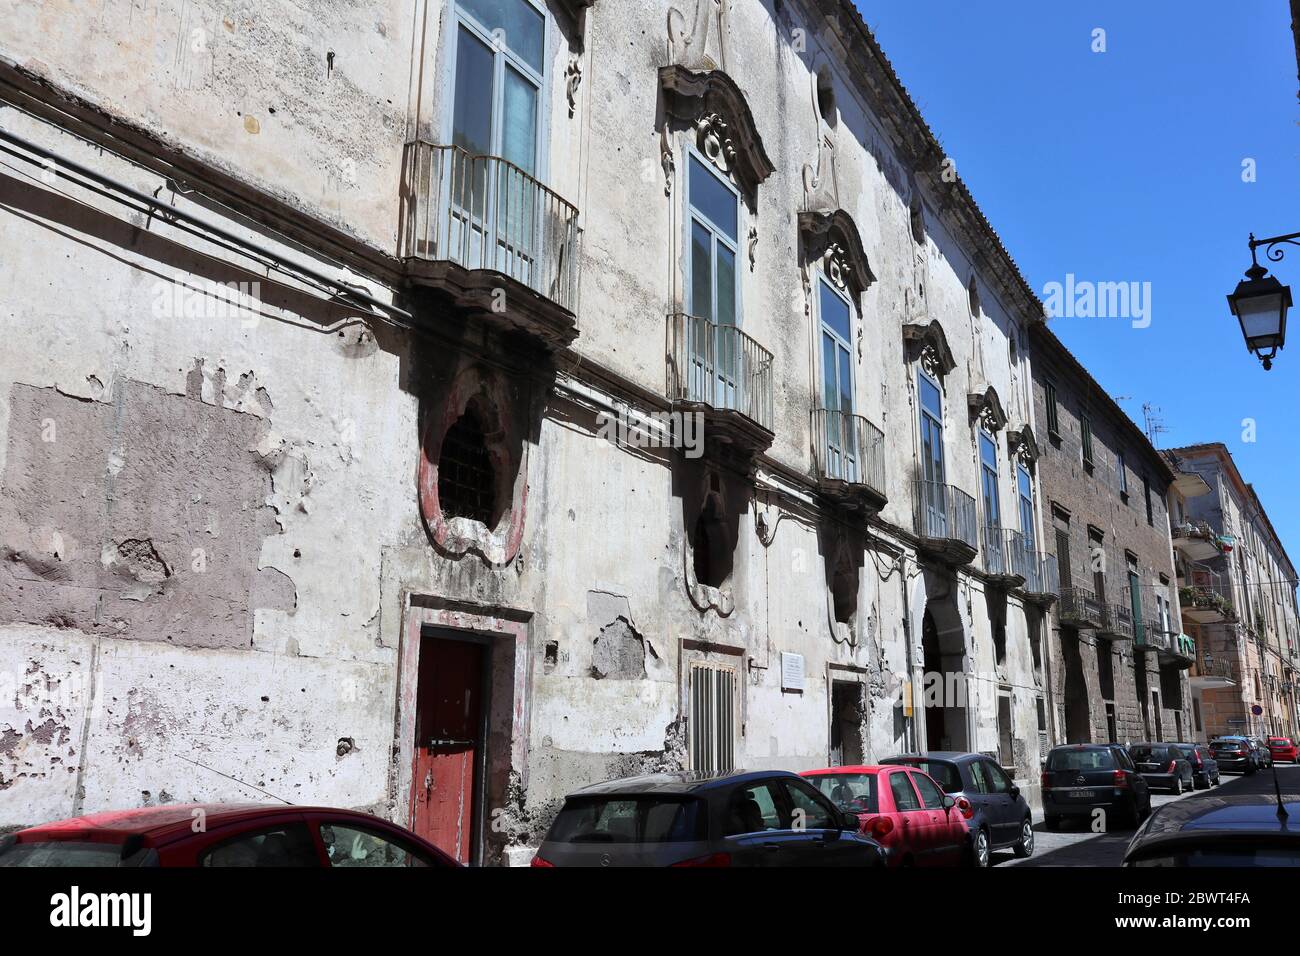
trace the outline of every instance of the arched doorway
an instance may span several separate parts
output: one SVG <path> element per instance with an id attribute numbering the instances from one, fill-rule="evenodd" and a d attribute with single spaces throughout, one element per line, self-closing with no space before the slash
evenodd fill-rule
<path id="1" fill-rule="evenodd" d="M 922 622 L 923 678 L 921 700 L 925 715 L 926 749 L 932 751 L 964 751 L 968 749 L 967 732 L 967 685 L 964 671 L 965 653 L 964 631 L 955 607 L 947 607 L 943 601 L 931 601 L 928 605 Z"/>

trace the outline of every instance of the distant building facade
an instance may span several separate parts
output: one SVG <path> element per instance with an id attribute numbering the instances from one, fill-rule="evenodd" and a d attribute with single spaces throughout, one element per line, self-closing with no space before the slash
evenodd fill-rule
<path id="1" fill-rule="evenodd" d="M 1061 591 L 1052 618 L 1053 665 L 1051 678 L 1056 740 L 1062 743 L 1185 739 L 1192 725 L 1187 670 L 1192 664 L 1189 646 L 1183 641 L 1165 498 L 1174 475 L 1151 443 L 1047 327 L 1035 327 L 1031 336 L 1036 418 L 1044 427 L 1039 470 L 1044 496 L 1045 543 L 1057 562 Z"/>

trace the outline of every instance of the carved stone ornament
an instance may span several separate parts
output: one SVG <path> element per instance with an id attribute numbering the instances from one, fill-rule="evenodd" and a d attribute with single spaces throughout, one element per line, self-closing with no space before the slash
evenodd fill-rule
<path id="1" fill-rule="evenodd" d="M 687 130 L 694 136 L 697 149 L 736 184 L 752 208 L 756 207 L 757 189 L 775 170 L 765 150 L 751 111 L 742 91 L 728 75 L 717 69 L 706 72 L 693 72 L 679 64 L 661 68 L 659 76 L 665 99 L 664 127 L 661 131 L 661 151 L 670 155 L 673 148 L 672 130 Z M 666 154 L 662 161 L 667 176 L 674 160 Z"/>
<path id="2" fill-rule="evenodd" d="M 861 311 L 860 298 L 875 279 L 867 260 L 858 231 L 849 213 L 838 209 L 830 213 L 806 211 L 799 214 L 799 224 L 804 264 L 809 267 L 818 266 L 831 284 L 846 294 Z"/>
<path id="3" fill-rule="evenodd" d="M 977 418 L 984 429 L 993 434 L 1005 427 L 1008 420 L 995 389 L 990 386 L 982 391 L 971 392 L 968 396 L 968 403 L 972 416 Z"/>
<path id="4" fill-rule="evenodd" d="M 1030 426 L 1026 424 L 1019 430 L 1009 431 L 1007 437 L 1009 453 L 1013 456 L 1031 472 L 1040 456 L 1040 451 Z"/>
<path id="5" fill-rule="evenodd" d="M 803 166 L 804 210 L 831 213 L 840 207 L 836 169 L 836 161 L 832 127 L 827 118 L 822 115 L 818 71 L 810 71 L 811 103 L 818 130 L 818 155 L 815 169 L 810 163 Z"/>
<path id="6" fill-rule="evenodd" d="M 903 337 L 912 353 L 919 361 L 923 370 L 933 377 L 940 378 L 955 368 L 956 363 L 942 328 L 937 319 L 927 323 L 905 323 L 902 328 Z"/>
<path id="7" fill-rule="evenodd" d="M 669 63 L 695 71 L 727 70 L 726 46 L 729 40 L 727 21 L 731 0 L 696 0 L 693 15 L 689 16 L 676 7 L 669 7 L 667 19 Z"/>
<path id="8" fill-rule="evenodd" d="M 721 171 L 729 175 L 734 167 L 736 158 L 736 149 L 729 135 L 727 123 L 715 112 L 699 119 L 695 125 L 697 147 L 704 156 Z"/>
<path id="9" fill-rule="evenodd" d="M 756 226 L 751 226 L 748 235 L 748 253 L 751 272 L 754 270 L 756 263 L 756 254 L 758 242 L 758 232 Z"/>
<path id="10" fill-rule="evenodd" d="M 568 104 L 568 114 L 571 119 L 575 115 L 577 94 L 582 79 L 583 69 L 580 54 L 573 54 L 566 71 L 566 93 Z"/>

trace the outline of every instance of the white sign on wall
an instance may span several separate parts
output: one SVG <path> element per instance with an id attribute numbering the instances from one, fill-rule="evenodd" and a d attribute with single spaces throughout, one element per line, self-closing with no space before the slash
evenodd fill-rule
<path id="1" fill-rule="evenodd" d="M 803 691 L 805 683 L 804 656 L 800 654 L 781 652 L 781 682 L 782 690 Z"/>

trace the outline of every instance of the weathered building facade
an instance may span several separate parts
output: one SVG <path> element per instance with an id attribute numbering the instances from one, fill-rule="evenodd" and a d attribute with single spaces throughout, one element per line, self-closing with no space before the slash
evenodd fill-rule
<path id="1" fill-rule="evenodd" d="M 1057 563 L 1062 596 L 1053 613 L 1054 666 L 1052 680 L 1057 740 L 1062 743 L 1186 739 L 1191 726 L 1187 671 L 1193 661 L 1188 643 L 1183 640 L 1166 502 L 1173 475 L 1159 452 L 1047 327 L 1038 326 L 1031 335 L 1036 412 L 1046 434 L 1039 466 L 1045 505 L 1045 539 Z"/>
<path id="2" fill-rule="evenodd" d="M 411 826 L 468 860 L 524 861 L 568 789 L 651 768 L 808 767 L 930 747 L 992 751 L 1032 796 L 1049 727 L 1047 611 L 1057 590 L 1044 542 L 1029 335 L 1043 313 L 849 1 L 392 0 L 376 5 L 268 3 L 256 8 L 163 0 L 143 12 L 124 0 L 118 12 L 87 19 L 32 2 L 0 26 L 1 171 L 0 558 L 0 826 L 140 803 L 262 798 L 366 808 Z"/>
<path id="3" fill-rule="evenodd" d="M 1297 683 L 1300 678 L 1295 570 L 1252 486 L 1244 480 L 1225 444 L 1209 443 L 1168 450 L 1165 454 L 1172 467 L 1203 482 L 1207 492 L 1187 500 L 1171 518 L 1182 607 L 1187 629 L 1196 642 L 1196 665 L 1192 672 L 1194 727 L 1199 741 L 1225 734 L 1297 735 Z"/>

